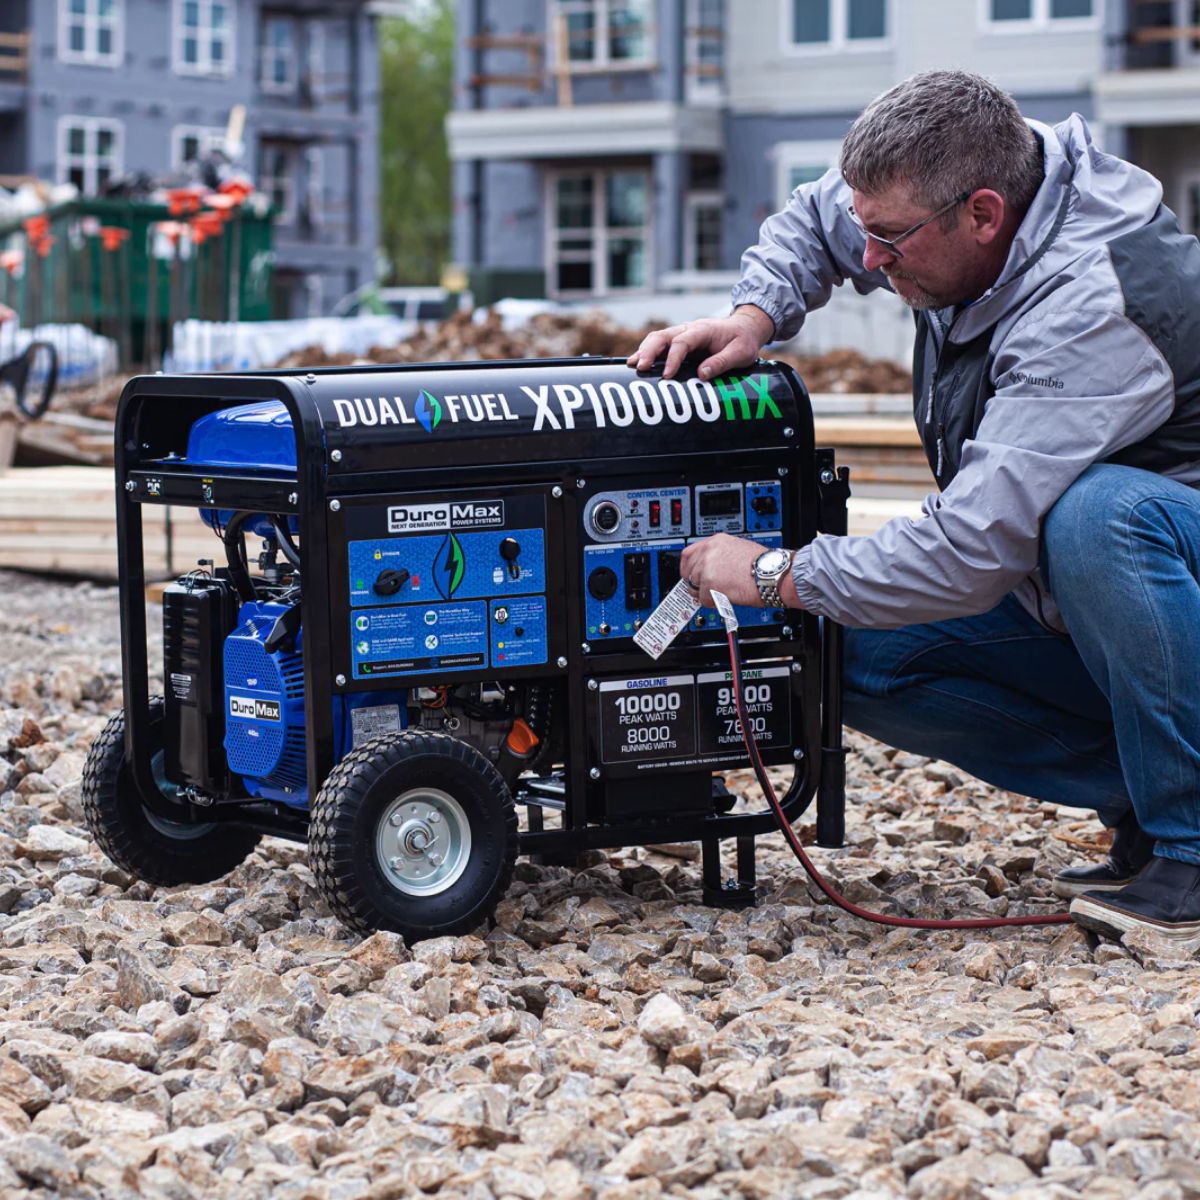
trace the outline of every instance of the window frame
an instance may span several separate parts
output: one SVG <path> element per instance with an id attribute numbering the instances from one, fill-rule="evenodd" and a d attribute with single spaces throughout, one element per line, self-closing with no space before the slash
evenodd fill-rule
<path id="1" fill-rule="evenodd" d="M 788 187 L 790 172 L 795 167 L 815 167 L 825 162 L 825 170 L 838 167 L 842 141 L 835 139 L 813 139 L 809 140 L 785 141 L 776 143 L 768 152 L 774 158 L 776 210 L 782 210 L 789 202 L 794 188 Z"/>
<path id="2" fill-rule="evenodd" d="M 845 53 L 875 53 L 889 51 L 895 47 L 897 8 L 895 0 L 885 0 L 885 36 L 881 38 L 860 38 L 852 39 L 848 37 L 849 0 L 828 0 L 830 16 L 830 38 L 825 42 L 800 43 L 793 40 L 794 26 L 792 0 L 784 0 L 781 9 L 782 18 L 781 43 L 785 56 L 806 57 Z"/>
<path id="3" fill-rule="evenodd" d="M 1196 228 L 1190 228 L 1191 190 L 1196 189 L 1200 197 L 1200 166 L 1180 172 L 1175 190 L 1178 199 L 1176 211 L 1182 233 L 1200 237 L 1200 198 L 1197 202 L 1198 215 Z"/>
<path id="4" fill-rule="evenodd" d="M 276 206 L 277 215 L 274 219 L 280 228 L 295 230 L 299 224 L 299 205 L 297 172 L 300 157 L 293 143 L 280 140 L 264 139 L 258 143 L 257 180 L 257 189 L 267 196 L 270 201 L 274 203 L 273 185 L 282 182 L 287 200 L 283 206 Z M 282 176 L 267 173 L 264 168 L 264 160 L 267 153 L 283 150 L 290 169 Z"/>
<path id="5" fill-rule="evenodd" d="M 111 21 L 113 47 L 109 55 L 102 54 L 98 48 L 99 29 L 104 22 L 98 10 L 99 0 L 84 0 L 86 11 L 82 14 L 73 14 L 70 10 L 71 0 L 58 0 L 57 41 L 57 57 L 60 62 L 76 65 L 88 65 L 116 69 L 122 64 L 124 57 L 125 33 L 125 0 L 113 0 L 113 15 Z M 72 50 L 69 43 L 69 29 L 81 18 L 84 31 L 84 49 L 79 51 Z"/>
<path id="6" fill-rule="evenodd" d="M 299 85 L 299 38 L 296 18 L 287 14 L 271 11 L 262 14 L 259 60 L 259 89 L 265 93 L 279 95 L 290 95 L 295 93 Z M 285 55 L 280 55 L 270 43 L 267 34 L 268 27 L 277 24 L 287 29 L 290 41 Z M 268 64 L 283 56 L 288 65 L 287 78 L 282 82 L 275 81 L 268 69 Z"/>
<path id="7" fill-rule="evenodd" d="M 648 167 L 613 167 L 601 168 L 579 167 L 547 171 L 544 190 L 545 220 L 544 259 L 547 297 L 554 299 L 572 299 L 645 294 L 651 290 L 654 277 L 653 242 L 654 219 L 652 170 Z M 590 264 L 592 269 L 592 286 L 590 290 L 558 288 L 557 269 L 560 261 L 585 261 L 577 256 L 560 259 L 558 251 L 560 232 L 557 222 L 557 185 L 563 178 L 591 176 L 593 185 Z M 644 179 L 646 190 L 646 221 L 641 227 L 621 226 L 609 227 L 605 220 L 608 177 L 619 174 L 638 174 Z M 639 232 L 643 238 L 645 259 L 645 283 L 636 287 L 611 287 L 609 280 L 608 245 L 612 237 L 626 237 Z M 570 252 L 575 256 L 583 252 Z"/>
<path id="8" fill-rule="evenodd" d="M 1075 32 L 1096 30 L 1101 27 L 1101 16 L 1099 10 L 1102 0 L 1091 0 L 1092 14 L 1088 17 L 1051 17 L 1050 12 L 1050 0 L 1031 0 L 1031 18 L 1018 20 L 995 20 L 992 16 L 992 0 L 977 0 L 978 8 L 979 26 L 982 32 L 990 34 L 1028 34 L 1034 32 Z"/>
<path id="9" fill-rule="evenodd" d="M 572 74 L 581 74 L 630 70 L 643 71 L 657 66 L 654 17 L 655 5 L 652 0 L 637 0 L 646 6 L 645 29 L 645 56 L 638 58 L 611 58 L 608 34 L 612 29 L 609 13 L 613 7 L 619 7 L 631 0 L 547 0 L 547 28 L 555 65 L 559 65 L 557 52 L 558 46 L 555 25 L 556 15 L 565 12 L 569 6 L 579 10 L 590 9 L 594 15 L 594 54 L 589 60 L 575 60 L 570 58 L 568 45 L 567 69 Z M 601 30 L 605 31 L 605 37 L 598 36 Z"/>
<path id="10" fill-rule="evenodd" d="M 708 40 L 696 31 L 710 27 L 702 25 L 701 0 L 687 0 L 685 11 L 685 45 L 684 64 L 688 102 L 706 102 L 719 101 L 725 90 L 725 57 L 726 45 L 723 31 L 720 40 L 720 74 L 713 76 L 700 74 L 698 68 L 705 64 L 700 52 L 701 46 Z M 724 9 L 729 0 L 718 0 L 723 10 L 719 27 L 724 30 Z"/>
<path id="11" fill-rule="evenodd" d="M 196 137 L 199 144 L 199 157 L 201 158 L 210 150 L 218 144 L 223 150 L 227 131 L 222 127 L 204 126 L 188 124 L 180 124 L 172 127 L 170 135 L 171 139 L 170 159 L 172 170 L 177 172 L 184 169 L 189 163 L 198 160 L 188 160 L 183 157 L 182 150 L 183 140 L 188 137 Z"/>
<path id="12" fill-rule="evenodd" d="M 236 71 L 237 6 L 234 0 L 172 0 L 172 20 L 171 51 L 172 69 L 175 74 L 196 78 L 230 78 Z M 204 47 L 204 52 L 196 64 L 188 64 L 183 57 L 183 43 L 185 39 L 185 27 L 183 21 L 184 5 L 189 2 L 198 4 L 201 15 L 200 31 L 207 29 L 207 38 L 201 36 L 197 48 Z M 226 37 L 228 54 L 224 63 L 214 67 L 211 57 L 212 23 L 212 7 L 214 3 L 222 3 L 227 13 Z"/>
<path id="13" fill-rule="evenodd" d="M 683 270 L 695 272 L 713 270 L 720 271 L 721 267 L 701 267 L 698 262 L 697 245 L 698 226 L 696 214 L 699 209 L 712 207 L 717 209 L 723 235 L 724 227 L 725 195 L 718 189 L 703 189 L 688 192 L 684 199 Z"/>
<path id="14" fill-rule="evenodd" d="M 84 186 L 79 190 L 82 196 L 99 196 L 99 174 L 101 159 L 95 147 L 97 133 L 105 128 L 114 135 L 114 152 L 109 162 L 111 179 L 118 177 L 124 172 L 124 122 L 116 118 L 91 116 L 82 114 L 64 114 L 58 118 L 56 125 L 56 153 L 55 172 L 57 183 L 69 183 L 72 166 L 81 166 L 84 174 Z M 83 128 L 85 136 L 85 149 L 81 157 L 82 162 L 77 162 L 69 150 L 69 135 L 72 128 Z"/>

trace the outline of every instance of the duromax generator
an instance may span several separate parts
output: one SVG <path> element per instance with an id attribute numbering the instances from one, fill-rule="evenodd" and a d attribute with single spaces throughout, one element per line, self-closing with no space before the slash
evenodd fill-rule
<path id="1" fill-rule="evenodd" d="M 722 531 L 792 548 L 845 527 L 846 473 L 815 448 L 808 395 L 791 369 L 766 362 L 718 381 L 639 375 L 618 360 L 586 359 L 137 378 L 124 389 L 117 418 L 118 535 L 126 708 L 94 743 L 83 780 L 86 818 L 101 847 L 125 870 L 159 884 L 213 880 L 240 863 L 263 833 L 307 841 L 319 889 L 340 918 L 355 929 L 391 928 L 412 939 L 468 930 L 487 918 L 507 887 L 518 852 L 568 864 L 586 849 L 699 840 L 706 902 L 753 903 L 755 837 L 773 828 L 770 811 L 741 811 L 721 775 L 746 763 L 721 619 L 704 609 L 657 662 L 636 647 L 632 636 L 679 577 L 679 556 L 686 542 Z M 793 821 L 818 792 L 818 841 L 841 844 L 844 772 L 840 715 L 840 629 L 799 611 L 739 609 L 749 719 L 765 762 L 794 768 L 783 809 Z M 162 599 L 164 696 L 150 697 L 141 514 L 143 505 L 192 506 L 214 530 L 216 555 L 167 587 Z M 723 880 L 718 846 L 736 838 L 737 879 Z"/>

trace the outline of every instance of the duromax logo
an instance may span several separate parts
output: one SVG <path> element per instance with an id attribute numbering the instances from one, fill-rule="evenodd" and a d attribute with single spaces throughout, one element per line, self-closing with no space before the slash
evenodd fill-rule
<path id="1" fill-rule="evenodd" d="M 440 401 L 428 391 L 422 390 L 419 394 L 414 409 L 414 413 L 418 421 L 428 433 L 432 433 L 442 418 L 442 407 Z"/>
<path id="2" fill-rule="evenodd" d="M 434 565 L 435 586 L 444 599 L 450 599 L 460 587 L 465 574 L 465 557 L 462 546 L 457 536 L 451 533 L 443 542 L 436 555 Z"/>

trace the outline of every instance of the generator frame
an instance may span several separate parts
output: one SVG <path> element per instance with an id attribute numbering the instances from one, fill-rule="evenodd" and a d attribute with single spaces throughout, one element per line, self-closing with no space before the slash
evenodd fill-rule
<path id="1" fill-rule="evenodd" d="M 264 512 L 296 518 L 299 528 L 308 789 L 312 798 L 335 766 L 334 695 L 364 690 L 361 682 L 336 673 L 335 623 L 345 607 L 336 594 L 333 564 L 339 553 L 330 536 L 342 506 L 363 497 L 452 489 L 480 489 L 478 466 L 406 465 L 391 470 L 363 469 L 351 446 L 330 446 L 317 398 L 346 374 L 373 370 L 358 367 L 195 376 L 145 376 L 132 379 L 121 396 L 116 423 L 117 528 L 127 756 L 133 781 L 147 811 L 178 822 L 181 802 L 163 797 L 153 772 L 142 511 L 144 505 Z M 584 629 L 581 565 L 571 554 L 555 568 L 564 590 L 566 629 L 547 629 L 549 656 L 546 665 L 508 669 L 506 676 L 566 681 L 566 734 L 562 796 L 545 786 L 513 790 L 516 802 L 527 807 L 529 829 L 519 832 L 518 853 L 566 863 L 585 850 L 700 841 L 705 902 L 733 907 L 754 903 L 754 841 L 776 827 L 771 811 L 684 813 L 604 821 L 603 789 L 612 785 L 588 765 L 594 759 L 595 721 L 583 719 L 599 676 L 647 671 L 650 660 L 637 648 L 596 656 L 577 632 Z M 788 610 L 781 637 L 746 637 L 741 647 L 746 663 L 791 661 L 791 695 L 799 701 L 801 736 L 793 743 L 794 773 L 781 805 L 792 823 L 817 799 L 816 841 L 834 848 L 844 843 L 845 753 L 842 741 L 842 629 L 808 612 Z M 188 465 L 185 455 L 189 430 L 198 418 L 219 410 L 270 399 L 285 405 L 297 443 L 295 471 L 216 470 Z M 505 461 L 506 482 L 516 488 L 547 490 L 555 499 L 547 508 L 546 538 L 562 546 L 566 529 L 578 528 L 585 480 L 633 474 L 668 457 L 674 473 L 712 470 L 711 454 L 656 454 L 637 457 Z M 782 530 L 797 546 L 820 533 L 845 534 L 849 471 L 836 465 L 832 450 L 816 450 L 806 393 L 803 415 L 779 449 L 777 469 L 785 488 L 793 488 L 800 527 Z M 241 793 L 204 806 L 185 798 L 189 819 L 305 841 L 309 822 L 305 810 Z M 672 669 L 712 668 L 721 639 L 669 650 Z M 420 372 L 511 369 L 528 363 L 420 365 Z M 736 839 L 736 880 L 721 880 L 720 842 Z M 730 446 L 721 463 L 735 471 L 744 452 Z M 539 360 L 538 367 L 580 366 L 580 359 Z M 562 827 L 547 828 L 543 810 L 559 810 Z M 589 359 L 596 367 L 610 367 L 624 360 Z M 419 687 L 428 681 L 417 678 L 391 686 Z"/>

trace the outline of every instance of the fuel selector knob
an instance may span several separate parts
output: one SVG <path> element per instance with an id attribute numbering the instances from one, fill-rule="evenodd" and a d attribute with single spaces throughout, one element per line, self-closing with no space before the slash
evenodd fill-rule
<path id="1" fill-rule="evenodd" d="M 587 584 L 588 590 L 592 597 L 598 601 L 605 601 L 612 598 L 617 591 L 618 579 L 616 572 L 608 567 L 602 566 L 596 568 L 589 574 Z"/>
<path id="2" fill-rule="evenodd" d="M 373 590 L 379 596 L 390 596 L 395 595 L 410 577 L 410 572 L 405 569 L 384 569 L 374 581 Z"/>
<path id="3" fill-rule="evenodd" d="M 606 535 L 611 533 L 620 525 L 621 513 L 617 505 L 611 500 L 604 500 L 597 504 L 593 509 L 590 515 L 590 521 L 593 531 L 601 535 Z"/>

